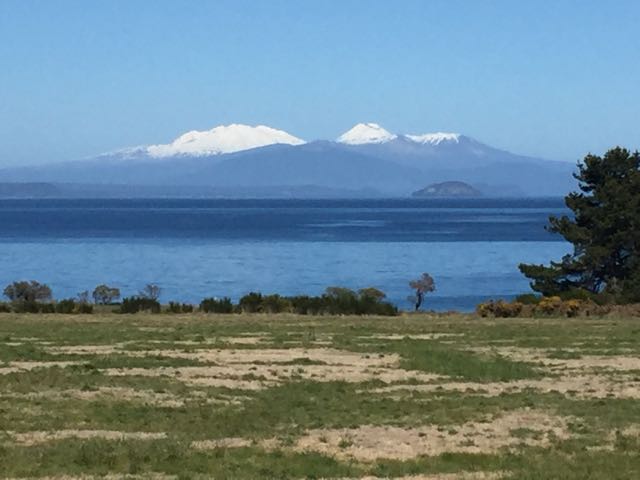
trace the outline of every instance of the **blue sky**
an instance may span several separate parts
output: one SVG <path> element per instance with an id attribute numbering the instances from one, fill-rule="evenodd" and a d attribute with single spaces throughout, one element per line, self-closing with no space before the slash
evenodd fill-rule
<path id="1" fill-rule="evenodd" d="M 77 159 L 126 146 L 168 142 L 184 131 L 229 123 L 267 124 L 306 139 L 334 138 L 359 121 L 377 122 L 395 133 L 450 131 L 466 133 L 486 143 L 518 153 L 575 161 L 589 151 L 599 153 L 616 144 L 640 149 L 640 2 L 635 0 L 459 1 L 290 0 L 176 1 L 0 0 L 0 166 Z"/>

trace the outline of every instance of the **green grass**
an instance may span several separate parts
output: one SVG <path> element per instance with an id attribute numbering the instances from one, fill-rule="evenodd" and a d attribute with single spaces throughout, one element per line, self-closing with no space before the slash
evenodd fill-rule
<path id="1" fill-rule="evenodd" d="M 640 422 L 640 401 L 636 398 L 581 398 L 575 395 L 529 389 L 489 395 L 482 390 L 462 392 L 438 388 L 438 383 L 469 382 L 478 385 L 521 380 L 557 379 L 563 373 L 545 370 L 541 364 L 518 361 L 497 353 L 501 347 L 536 349 L 552 360 L 577 362 L 591 355 L 640 356 L 640 329 L 637 319 L 523 319 L 483 320 L 468 316 L 408 315 L 391 318 L 361 317 L 301 317 L 293 315 L 113 315 L 108 313 L 83 316 L 0 314 L 0 370 L 16 362 L 76 361 L 76 365 L 0 374 L 0 476 L 15 477 L 74 476 L 160 472 L 182 478 L 330 478 L 372 476 L 387 477 L 469 471 L 506 472 L 506 479 L 640 479 L 640 437 L 633 431 Z M 526 446 L 525 442 L 539 440 L 543 435 L 529 424 L 515 425 L 508 431 L 517 446 L 510 450 L 480 453 L 447 453 L 404 460 L 383 457 L 370 461 L 312 451 L 296 451 L 296 443 L 306 432 L 317 429 L 346 429 L 369 425 L 406 428 L 437 427 L 442 433 L 458 431 L 465 422 L 482 422 L 507 412 L 541 411 L 567 420 L 568 438 L 553 438 L 548 445 Z M 404 387 L 397 391 L 375 377 L 376 368 L 370 380 L 355 382 L 303 377 L 304 369 L 321 369 L 331 364 L 304 352 L 279 361 L 277 368 L 292 370 L 291 376 L 266 375 L 270 386 L 257 390 L 193 383 L 173 373 L 162 376 L 107 376 L 107 369 L 139 368 L 164 372 L 167 367 L 206 367 L 215 363 L 145 353 L 172 349 L 178 352 L 233 349 L 239 362 L 254 349 L 335 349 L 358 353 L 364 359 L 400 358 L 398 366 L 387 367 L 441 375 L 429 390 L 410 389 L 419 382 L 412 374 L 395 381 Z M 55 431 L 72 429 L 167 433 L 166 439 L 146 440 L 64 439 L 29 445 L 17 444 L 10 432 Z M 192 441 L 221 439 L 238 436 L 252 441 L 251 446 L 198 450 L 191 447 Z M 118 345 L 118 354 L 56 354 L 54 347 L 80 345 Z M 105 388 L 127 389 L 141 396 L 130 398 L 97 394 L 86 398 L 64 392 L 98 392 Z M 630 382 L 640 379 L 639 371 L 616 372 L 594 369 L 600 375 L 626 375 Z M 165 405 L 152 401 L 153 394 L 183 400 L 183 404 Z M 260 334 L 261 343 L 240 345 L 232 338 Z M 357 445 L 347 435 L 336 446 L 344 454 Z M 261 374 L 244 372 L 238 379 L 259 382 L 265 379 Z M 259 368 L 276 368 L 268 359 L 248 362 Z M 408 336 L 432 333 L 450 335 L 418 340 Z M 384 340 L 387 335 L 395 335 L 401 340 Z M 277 447 L 264 446 L 274 440 Z"/>

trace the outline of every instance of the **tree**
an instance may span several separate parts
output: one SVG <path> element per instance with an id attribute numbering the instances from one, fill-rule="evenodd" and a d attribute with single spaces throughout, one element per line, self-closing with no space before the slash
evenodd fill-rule
<path id="1" fill-rule="evenodd" d="M 105 305 L 112 303 L 120 298 L 120 289 L 103 284 L 95 288 L 92 294 L 95 303 Z"/>
<path id="2" fill-rule="evenodd" d="M 157 285 L 153 284 L 147 284 L 139 293 L 139 297 L 147 299 L 157 301 L 159 297 L 161 292 L 161 288 Z"/>
<path id="3" fill-rule="evenodd" d="M 414 303 L 415 307 L 415 311 L 418 311 L 421 306 L 423 302 L 425 293 L 433 292 L 435 289 L 435 283 L 433 278 L 427 273 L 423 273 L 419 279 L 413 280 L 409 282 L 409 286 L 415 291 L 415 295 L 409 298 Z"/>
<path id="4" fill-rule="evenodd" d="M 78 304 L 88 304 L 89 302 L 89 292 L 87 291 L 82 291 L 77 294 L 76 300 Z"/>
<path id="5" fill-rule="evenodd" d="M 4 289 L 4 295 L 12 301 L 17 302 L 25 302 L 29 303 L 46 301 L 50 301 L 52 298 L 52 292 L 49 286 L 32 280 L 33 281 L 21 281 L 13 282 Z"/>
<path id="6" fill-rule="evenodd" d="M 374 287 L 369 287 L 358 290 L 358 292 L 361 299 L 366 301 L 370 301 L 376 303 L 381 302 L 385 297 L 386 299 L 386 294 L 380 290 Z"/>
<path id="7" fill-rule="evenodd" d="M 575 290 L 588 292 L 592 294 L 606 293 L 612 295 L 616 301 L 640 301 L 640 154 L 618 147 L 608 151 L 604 156 L 587 155 L 578 166 L 579 170 L 574 176 L 579 182 L 579 191 L 571 193 L 565 197 L 566 206 L 573 212 L 573 216 L 550 217 L 548 230 L 561 235 L 573 245 L 573 253 L 565 256 L 558 262 L 551 261 L 549 266 L 520 264 L 519 268 L 524 275 L 530 279 L 532 289 L 545 295 L 556 295 Z"/>

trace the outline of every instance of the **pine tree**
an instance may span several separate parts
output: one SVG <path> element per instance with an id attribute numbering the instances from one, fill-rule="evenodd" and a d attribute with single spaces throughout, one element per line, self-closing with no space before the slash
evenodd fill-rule
<path id="1" fill-rule="evenodd" d="M 607 293 L 617 301 L 626 302 L 640 301 L 640 154 L 618 147 L 608 151 L 604 156 L 587 155 L 579 166 L 579 172 L 573 176 L 579 181 L 579 191 L 571 193 L 565 198 L 566 205 L 573 212 L 573 216 L 550 217 L 549 231 L 558 233 L 573 245 L 573 253 L 562 258 L 561 262 L 551 262 L 549 266 L 520 264 L 519 268 L 523 274 L 532 280 L 531 287 L 544 295 L 555 295 L 574 290 L 583 290 L 594 294 Z"/>

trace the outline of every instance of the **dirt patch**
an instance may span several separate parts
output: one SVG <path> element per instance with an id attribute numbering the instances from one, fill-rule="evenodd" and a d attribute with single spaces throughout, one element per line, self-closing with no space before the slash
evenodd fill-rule
<path id="1" fill-rule="evenodd" d="M 72 365 L 77 365 L 81 363 L 76 361 L 44 361 L 40 362 L 34 361 L 14 361 L 7 364 L 8 366 L 0 368 L 0 375 L 5 375 L 13 373 L 18 373 L 32 370 L 40 368 L 65 368 Z"/>
<path id="2" fill-rule="evenodd" d="M 503 478 L 507 475 L 505 472 L 470 472 L 460 471 L 462 472 L 424 475 L 412 475 L 400 477 L 387 478 L 369 476 L 350 479 L 334 479 L 337 480 L 497 480 Z"/>
<path id="3" fill-rule="evenodd" d="M 151 332 L 166 333 L 170 333 L 175 331 L 175 327 L 146 327 L 140 326 L 142 327 L 138 327 L 138 330 L 144 332 Z"/>
<path id="4" fill-rule="evenodd" d="M 505 357 L 511 360 L 539 364 L 551 371 L 566 370 L 576 370 L 583 371 L 589 369 L 600 369 L 604 370 L 621 371 L 640 370 L 640 357 L 633 355 L 626 356 L 622 355 L 583 355 L 578 358 L 573 359 L 551 358 L 551 356 L 555 350 L 511 347 L 477 347 L 472 349 L 473 353 L 496 354 Z M 581 350 L 570 350 L 579 354 Z"/>
<path id="5" fill-rule="evenodd" d="M 125 344 L 119 343 L 120 344 L 106 345 L 75 345 L 53 346 L 45 349 L 46 353 L 56 354 L 79 355 L 109 355 L 123 352 L 122 348 Z"/>
<path id="6" fill-rule="evenodd" d="M 110 440 L 153 440 L 166 438 L 166 433 L 160 432 L 129 432 L 102 430 L 59 430 L 55 431 L 40 431 L 22 432 L 18 433 L 14 432 L 9 432 L 16 443 L 25 446 L 32 446 L 52 441 L 68 439 L 89 439 L 98 438 Z"/>
<path id="7" fill-rule="evenodd" d="M 559 393 L 573 397 L 583 399 L 612 397 L 617 398 L 640 399 L 640 381 L 635 377 L 626 375 L 608 376 L 593 374 L 595 375 L 579 375 L 554 378 L 545 378 L 537 380 L 521 380 L 506 382 L 477 383 L 473 382 L 451 382 L 424 384 L 418 384 L 392 385 L 371 390 L 374 393 L 387 393 L 401 391 L 416 391 L 432 393 L 457 391 L 457 392 L 490 396 L 497 396 L 503 394 L 518 393 L 530 389 L 545 393 Z"/>
<path id="8" fill-rule="evenodd" d="M 394 334 L 380 335 L 362 336 L 358 338 L 365 339 L 390 340 L 402 340 L 406 339 L 413 340 L 435 340 L 444 338 L 461 337 L 465 335 L 462 333 L 428 333 L 424 334 Z"/>
<path id="9" fill-rule="evenodd" d="M 314 430 L 307 433 L 296 442 L 294 449 L 298 451 L 314 451 L 344 459 L 355 459 L 361 461 L 373 461 L 379 458 L 406 460 L 425 455 L 435 456 L 447 453 L 495 453 L 504 448 L 515 448 L 519 446 L 531 446 L 548 447 L 555 438 L 565 439 L 569 437 L 566 419 L 537 411 L 518 410 L 491 419 L 486 422 L 471 422 L 456 426 L 440 427 L 431 426 L 409 429 L 387 426 L 363 426 L 353 429 Z"/>
<path id="10" fill-rule="evenodd" d="M 91 475 L 73 476 L 67 475 L 55 476 L 33 477 L 7 478 L 3 478 L 3 480 L 174 480 L 178 479 L 178 476 L 161 473 L 148 473 L 146 474 L 111 474 L 96 476 Z"/>
<path id="11" fill-rule="evenodd" d="M 250 439 L 239 437 L 231 437 L 227 438 L 224 438 L 212 440 L 195 441 L 191 443 L 192 448 L 199 450 L 209 450 L 221 448 L 241 448 L 253 446 L 254 442 Z"/>
<path id="12" fill-rule="evenodd" d="M 192 352 L 186 352 L 179 350 L 151 350 L 132 353 L 143 356 L 157 356 L 171 358 L 181 358 L 211 363 L 222 364 L 260 363 L 268 364 L 287 363 L 303 358 L 313 362 L 335 365 L 344 365 L 374 367 L 394 367 L 399 364 L 400 358 L 397 354 L 377 355 L 370 355 L 342 350 L 323 348 L 290 348 L 286 349 L 219 349 L 199 350 Z"/>
<path id="13" fill-rule="evenodd" d="M 133 368 L 115 368 L 102 370 L 106 375 L 125 376 L 169 376 L 190 385 L 213 386 L 252 390 L 266 388 L 293 379 L 302 379 L 320 381 L 364 382 L 376 379 L 386 383 L 414 381 L 423 383 L 441 379 L 439 375 L 407 370 L 398 368 L 400 358 L 397 354 L 385 355 L 372 355 L 333 349 L 316 348 L 308 349 L 294 348 L 290 349 L 254 349 L 246 350 L 228 349 L 200 350 L 193 352 L 186 352 L 178 350 L 154 350 L 143 352 L 134 352 L 134 356 L 145 356 L 150 355 L 171 358 L 182 358 L 209 363 L 212 365 L 185 367 Z"/>

